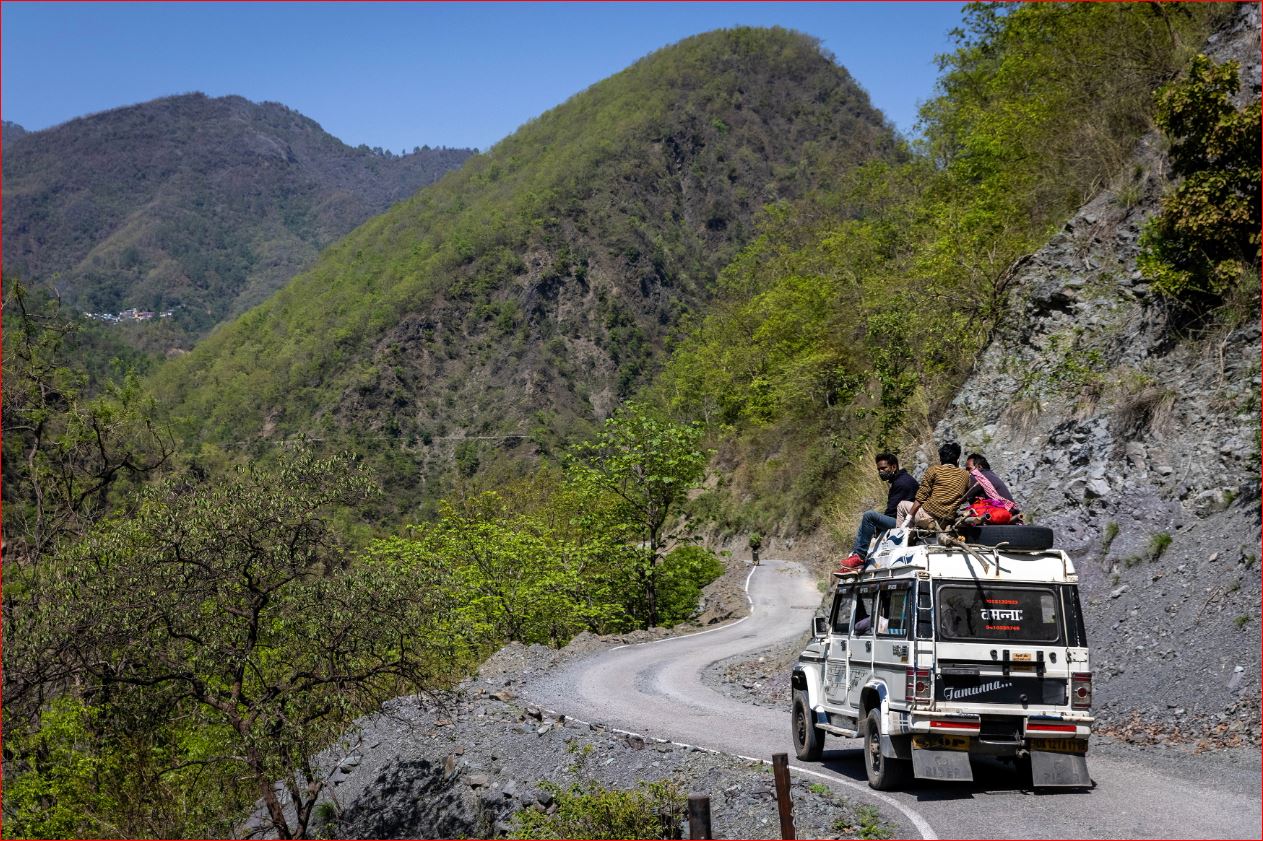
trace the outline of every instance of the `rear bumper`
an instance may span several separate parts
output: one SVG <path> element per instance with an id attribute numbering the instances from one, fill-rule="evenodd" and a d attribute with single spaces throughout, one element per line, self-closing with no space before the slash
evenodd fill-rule
<path id="1" fill-rule="evenodd" d="M 1027 739 L 1071 739 L 1086 740 L 1090 735 L 1094 718 L 1086 715 L 1054 714 L 1028 715 L 1008 713 L 991 714 L 937 713 L 914 711 L 900 715 L 902 731 L 913 735 L 953 735 L 982 738 L 989 741 L 1017 741 Z"/>

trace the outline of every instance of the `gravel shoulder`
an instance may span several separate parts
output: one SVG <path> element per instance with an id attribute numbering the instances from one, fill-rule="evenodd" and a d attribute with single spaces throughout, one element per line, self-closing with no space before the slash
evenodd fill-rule
<path id="1" fill-rule="evenodd" d="M 321 759 L 334 771 L 314 833 L 325 838 L 414 838 L 507 837 L 512 831 L 511 816 L 520 809 L 555 810 L 555 798 L 540 785 L 545 780 L 563 786 L 593 783 L 628 790 L 643 781 L 671 780 L 683 793 L 704 793 L 710 797 L 715 838 L 780 838 L 778 813 L 770 765 L 623 733 L 605 727 L 550 714 L 515 697 L 515 678 L 498 675 L 472 680 L 457 692 L 441 696 L 398 698 L 362 722 L 359 731 Z M 875 813 L 824 786 L 796 778 L 790 788 L 799 837 L 824 838 L 884 837 L 890 830 Z M 257 820 L 248 829 L 256 837 L 270 836 Z"/>
<path id="2" fill-rule="evenodd" d="M 705 589 L 699 619 L 671 628 L 607 636 L 581 634 L 561 649 L 510 643 L 484 662 L 477 674 L 453 692 L 395 698 L 319 758 L 331 775 L 311 832 L 323 838 L 412 838 L 507 837 L 514 812 L 524 809 L 556 810 L 554 797 L 540 785 L 544 780 L 563 787 L 591 783 L 628 790 L 643 782 L 670 780 L 683 792 L 709 795 L 715 838 L 780 838 L 779 821 L 770 764 L 620 731 L 599 722 L 589 723 L 546 711 L 518 696 L 521 689 L 583 659 L 619 647 L 690 634 L 750 615 L 745 585 L 752 567 L 730 559 L 728 571 Z M 845 789 L 796 776 L 790 789 L 798 837 L 820 838 L 888 837 L 898 830 L 875 809 L 845 796 Z M 274 838 L 258 812 L 244 824 L 243 835 Z"/>

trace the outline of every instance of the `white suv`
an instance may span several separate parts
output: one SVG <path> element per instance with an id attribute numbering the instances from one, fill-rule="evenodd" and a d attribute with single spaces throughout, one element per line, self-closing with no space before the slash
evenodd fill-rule
<path id="1" fill-rule="evenodd" d="M 1001 756 L 1029 766 L 1034 786 L 1086 787 L 1092 785 L 1085 761 L 1092 721 L 1090 662 L 1073 564 L 1063 551 L 1051 549 L 1051 531 L 1033 526 L 981 526 L 943 546 L 918 542 L 931 536 L 909 529 L 892 529 L 880 537 L 869 567 L 860 575 L 837 577 L 829 614 L 813 619 L 813 640 L 800 655 L 793 672 L 792 734 L 799 759 L 819 759 L 826 733 L 846 737 L 863 736 L 869 785 L 880 791 L 897 787 L 908 775 L 931 780 L 973 780 L 970 755 Z"/>

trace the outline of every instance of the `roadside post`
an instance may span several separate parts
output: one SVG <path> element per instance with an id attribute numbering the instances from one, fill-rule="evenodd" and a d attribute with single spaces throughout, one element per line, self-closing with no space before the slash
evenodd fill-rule
<path id="1" fill-rule="evenodd" d="M 689 835 L 690 839 L 712 839 L 710 807 L 710 796 L 699 794 L 688 794 L 688 809 Z"/>
<path id="2" fill-rule="evenodd" d="M 796 835 L 793 816 L 792 803 L 790 797 L 790 782 L 787 753 L 778 753 L 773 755 L 772 760 L 775 782 L 776 797 L 777 801 L 782 839 L 795 839 Z"/>

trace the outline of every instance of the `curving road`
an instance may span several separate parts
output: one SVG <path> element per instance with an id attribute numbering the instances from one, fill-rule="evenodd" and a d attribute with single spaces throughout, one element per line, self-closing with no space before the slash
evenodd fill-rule
<path id="1" fill-rule="evenodd" d="M 973 784 L 917 784 L 905 791 L 883 794 L 866 787 L 860 740 L 828 737 L 822 763 L 803 763 L 793 758 L 788 714 L 727 698 L 702 682 L 702 673 L 711 663 L 801 637 L 822 597 L 812 577 L 795 562 L 769 560 L 751 571 L 746 587 L 753 607 L 748 617 L 715 629 L 607 651 L 580 659 L 521 688 L 532 701 L 574 718 L 598 722 L 635 733 L 745 757 L 765 759 L 780 751 L 790 754 L 793 771 L 826 781 L 855 799 L 876 805 L 904 838 L 1260 838 L 1261 820 L 1258 774 L 1179 774 L 1090 752 L 1089 769 L 1097 785 L 1093 790 L 1035 793 L 1014 783 L 1011 771 L 1001 764 L 976 766 Z"/>

